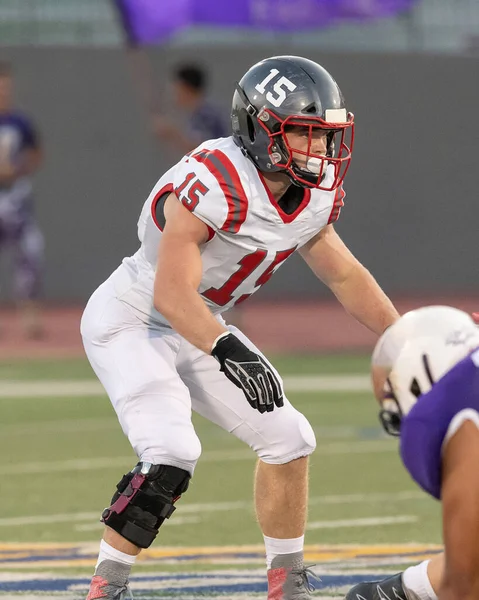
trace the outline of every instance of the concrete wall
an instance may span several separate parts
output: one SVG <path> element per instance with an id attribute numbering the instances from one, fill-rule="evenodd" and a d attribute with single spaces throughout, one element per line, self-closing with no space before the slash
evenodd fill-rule
<path id="1" fill-rule="evenodd" d="M 357 119 L 357 145 L 346 183 L 347 199 L 337 229 L 355 254 L 365 263 L 389 293 L 475 293 L 478 287 L 479 259 L 476 252 L 479 217 L 479 199 L 477 189 L 479 122 L 477 116 L 479 97 L 479 59 L 440 56 L 325 54 L 311 48 L 303 53 L 327 67 L 339 82 Z M 124 257 L 137 249 L 136 221 L 144 199 L 161 173 L 179 157 L 153 140 L 142 101 L 132 82 L 125 53 L 114 50 L 36 49 L 2 49 L 0 58 L 10 58 L 16 67 L 18 104 L 32 114 L 42 132 L 46 151 L 46 164 L 36 180 L 38 217 L 47 239 L 46 299 L 82 302 Z M 211 69 L 212 87 L 218 102 L 228 107 L 234 83 L 250 65 L 267 55 L 289 53 L 288 47 L 257 47 L 239 52 L 234 48 L 201 48 L 193 58 Z M 257 295 L 261 297 L 318 297 L 330 294 L 309 272 L 299 257 L 292 257 Z M 191 56 L 185 49 L 156 50 L 151 52 L 156 80 L 161 87 L 167 80 L 170 66 Z"/>

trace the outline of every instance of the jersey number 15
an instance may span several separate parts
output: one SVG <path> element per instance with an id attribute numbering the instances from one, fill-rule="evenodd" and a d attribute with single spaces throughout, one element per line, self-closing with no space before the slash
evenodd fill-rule
<path id="1" fill-rule="evenodd" d="M 259 249 L 254 252 L 243 257 L 238 263 L 240 267 L 220 288 L 210 288 L 201 294 L 219 306 L 224 306 L 229 303 L 234 299 L 234 292 L 252 273 L 264 260 L 268 254 L 266 250 Z M 255 290 L 263 285 L 269 280 L 276 269 L 295 251 L 296 247 L 282 251 L 277 251 L 274 259 L 262 274 L 259 276 L 254 285 Z M 237 304 L 248 298 L 252 293 L 241 295 L 233 304 Z"/>

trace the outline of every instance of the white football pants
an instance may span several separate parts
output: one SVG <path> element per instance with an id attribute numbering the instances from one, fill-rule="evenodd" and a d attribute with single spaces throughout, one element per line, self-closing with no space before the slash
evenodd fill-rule
<path id="1" fill-rule="evenodd" d="M 92 367 L 103 385 L 117 414 L 122 428 L 140 460 L 156 464 L 170 465 L 187 470 L 192 474 L 201 453 L 201 445 L 191 420 L 192 410 L 231 433 L 251 447 L 264 462 L 272 464 L 283 464 L 312 453 L 316 447 L 315 435 L 307 419 L 284 398 L 284 406 L 269 413 L 261 414 L 250 406 L 242 392 L 220 372 L 218 362 L 191 344 L 170 328 L 145 323 L 125 304 L 116 297 L 112 283 L 108 280 L 92 294 L 83 314 L 81 328 L 85 350 Z M 260 352 L 237 328 L 230 326 L 230 330 L 255 352 Z"/>

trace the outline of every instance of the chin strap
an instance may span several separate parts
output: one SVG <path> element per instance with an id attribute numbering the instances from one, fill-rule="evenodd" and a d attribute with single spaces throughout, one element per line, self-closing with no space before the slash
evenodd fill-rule
<path id="1" fill-rule="evenodd" d="M 257 116 L 258 112 L 258 111 L 251 103 L 246 95 L 244 91 L 241 87 L 237 81 L 235 84 L 235 88 L 240 97 L 244 103 L 246 107 L 246 110 L 250 116 Z"/>

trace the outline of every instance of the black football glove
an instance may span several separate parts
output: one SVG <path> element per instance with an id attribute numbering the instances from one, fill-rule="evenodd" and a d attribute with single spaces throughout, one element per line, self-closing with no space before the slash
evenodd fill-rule
<path id="1" fill-rule="evenodd" d="M 283 391 L 281 383 L 269 364 L 259 355 L 252 351 L 233 334 L 229 333 L 216 341 L 211 353 L 221 365 L 220 369 L 233 384 L 242 389 L 250 405 L 261 413 L 273 411 L 275 406 L 282 407 L 284 403 L 283 398 Z"/>

